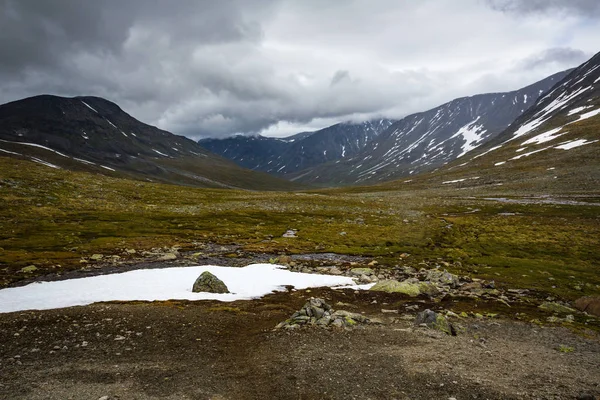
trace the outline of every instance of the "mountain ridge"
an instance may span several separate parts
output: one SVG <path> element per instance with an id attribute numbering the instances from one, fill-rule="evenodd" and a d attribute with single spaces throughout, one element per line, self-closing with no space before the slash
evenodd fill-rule
<path id="1" fill-rule="evenodd" d="M 25 159 L 49 166 L 154 181 L 204 187 L 263 189 L 295 189 L 295 185 L 268 175 L 242 169 L 233 163 L 209 152 L 192 140 L 146 124 L 132 117 L 111 101 L 94 96 L 81 96 L 70 98 L 51 95 L 40 95 L 0 105 L 0 155 Z"/>

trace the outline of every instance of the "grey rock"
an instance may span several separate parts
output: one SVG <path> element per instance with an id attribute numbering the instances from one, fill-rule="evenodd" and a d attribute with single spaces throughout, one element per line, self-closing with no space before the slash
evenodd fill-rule
<path id="1" fill-rule="evenodd" d="M 230 293 L 226 285 L 221 280 L 211 273 L 206 271 L 200 275 L 194 283 L 192 288 L 192 292 L 198 293 L 198 292 L 221 293 Z"/>
<path id="2" fill-rule="evenodd" d="M 460 283 L 459 276 L 452 274 L 445 270 L 439 271 L 441 270 L 436 269 L 428 271 L 425 280 L 442 285 L 448 286 L 452 288 L 457 288 Z"/>
<path id="3" fill-rule="evenodd" d="M 427 309 L 419 313 L 418 313 L 414 321 L 414 325 L 417 326 L 425 325 L 429 328 L 443 332 L 449 335 L 456 336 L 456 331 L 444 316 L 433 311 L 429 309 Z"/>

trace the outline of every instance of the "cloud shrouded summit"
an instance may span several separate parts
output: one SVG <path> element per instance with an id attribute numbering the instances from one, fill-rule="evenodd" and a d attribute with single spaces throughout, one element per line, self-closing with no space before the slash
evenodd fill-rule
<path id="1" fill-rule="evenodd" d="M 0 99 L 2 103 L 42 93 L 70 96 L 97 95 L 116 102 L 137 118 L 173 132 L 195 138 L 203 136 L 221 137 L 241 132 L 279 135 L 322 127 L 343 120 L 359 120 L 383 116 L 393 118 L 430 108 L 456 97 L 484 92 L 514 90 L 560 70 L 576 66 L 598 50 L 594 38 L 600 37 L 599 9 L 596 1 L 570 1 L 466 0 L 458 7 L 453 2 L 434 0 L 415 2 L 388 0 L 339 2 L 276 0 L 243 1 L 179 0 L 80 1 L 76 0 L 0 0 L 0 55 Z"/>

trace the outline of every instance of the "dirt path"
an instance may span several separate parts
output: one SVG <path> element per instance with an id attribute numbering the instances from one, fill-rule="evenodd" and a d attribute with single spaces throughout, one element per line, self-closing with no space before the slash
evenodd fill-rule
<path id="1" fill-rule="evenodd" d="M 260 300 L 229 303 L 207 302 L 184 302 L 101 304 L 57 310 L 0 314 L 0 399 L 9 399 L 102 399 L 484 399 L 576 399 L 581 393 L 600 395 L 600 339 L 596 336 L 586 338 L 575 335 L 563 328 L 541 328 L 535 325 L 505 320 L 465 320 L 466 333 L 456 337 L 433 335 L 427 331 L 411 329 L 411 321 L 398 320 L 399 314 L 380 313 L 382 308 L 404 309 L 403 301 L 391 295 L 319 289 L 270 295 Z M 350 330 L 305 329 L 294 331 L 272 331 L 273 327 L 300 307 L 309 296 L 323 297 L 335 307 L 375 316 L 384 320 L 383 325 Z M 575 350 L 566 354 L 557 350 L 560 344 Z M 421 309 L 437 305 L 412 302 Z"/>

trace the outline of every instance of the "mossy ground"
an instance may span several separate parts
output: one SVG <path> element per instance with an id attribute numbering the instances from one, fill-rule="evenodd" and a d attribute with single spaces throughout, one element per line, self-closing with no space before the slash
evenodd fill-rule
<path id="1" fill-rule="evenodd" d="M 488 193 L 483 191 L 390 186 L 386 187 L 296 192 L 258 192 L 192 188 L 119 179 L 85 173 L 53 169 L 28 162 L 0 157 L 0 284 L 4 286 L 37 274 L 80 268 L 80 260 L 95 253 L 123 255 L 126 248 L 140 250 L 169 246 L 193 250 L 203 243 L 238 244 L 247 252 L 282 254 L 329 252 L 373 257 L 382 265 L 409 265 L 419 268 L 419 263 L 426 260 L 442 263 L 452 271 L 496 281 L 499 285 L 537 289 L 567 299 L 600 293 L 600 206 L 500 203 L 483 199 Z M 282 233 L 291 228 L 298 230 L 297 238 L 282 238 Z M 36 272 L 22 273 L 21 268 L 36 264 Z"/>

